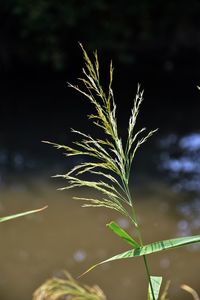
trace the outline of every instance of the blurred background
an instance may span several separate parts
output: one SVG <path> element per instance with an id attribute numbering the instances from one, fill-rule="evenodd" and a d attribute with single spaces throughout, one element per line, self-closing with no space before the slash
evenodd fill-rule
<path id="1" fill-rule="evenodd" d="M 79 203 L 73 201 L 71 192 L 58 192 L 56 188 L 64 186 L 65 182 L 52 179 L 51 175 L 63 173 L 72 166 L 72 162 L 50 146 L 41 143 L 42 139 L 68 144 L 76 138 L 70 131 L 72 127 L 90 132 L 89 123 L 86 116 L 92 109 L 85 99 L 67 86 L 67 82 L 76 84 L 83 65 L 82 53 L 78 44 L 79 40 L 91 54 L 96 48 L 99 54 L 103 84 L 108 77 L 109 61 L 113 60 L 115 70 L 113 87 L 118 108 L 118 117 L 120 136 L 125 137 L 130 111 L 139 82 L 144 90 L 144 101 L 138 121 L 138 128 L 144 126 L 150 129 L 160 128 L 153 138 L 138 152 L 131 181 L 145 238 L 149 242 L 181 235 L 199 234 L 200 224 L 200 122 L 199 118 L 200 104 L 200 92 L 197 88 L 200 76 L 200 2 L 196 0 L 178 2 L 174 1 L 158 1 L 140 0 L 112 1 L 98 0 L 88 1 L 69 0 L 65 1 L 41 0 L 30 1 L 20 0 L 2 0 L 0 4 L 0 200 L 0 214 L 4 215 L 38 207 L 48 204 L 50 208 L 39 214 L 0 225 L 1 249 L 0 296 L 2 300 L 31 299 L 33 291 L 46 279 L 66 269 L 76 277 L 96 261 L 107 258 L 127 248 L 105 228 L 105 223 L 113 219 L 117 220 L 125 229 L 130 230 L 129 225 L 126 220 L 108 211 L 87 209 L 81 209 Z M 132 298 L 145 300 L 146 281 L 141 260 L 109 264 L 96 270 L 82 280 L 88 284 L 98 283 L 110 299 L 123 300 Z M 157 275 L 163 274 L 165 279 L 171 279 L 170 295 L 172 299 L 190 299 L 180 288 L 181 283 L 187 283 L 200 292 L 198 276 L 199 247 L 190 247 L 166 253 L 151 258 L 152 271 Z"/>

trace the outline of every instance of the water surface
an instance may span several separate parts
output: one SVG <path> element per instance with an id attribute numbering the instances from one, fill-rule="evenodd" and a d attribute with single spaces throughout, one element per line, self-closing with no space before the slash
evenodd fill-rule
<path id="1" fill-rule="evenodd" d="M 0 208 L 1 215 L 6 215 L 15 212 L 41 207 L 47 204 L 49 209 L 38 214 L 32 215 L 1 224 L 0 228 L 1 242 L 1 255 L 0 298 L 6 300 L 18 299 L 23 300 L 31 299 L 33 291 L 47 279 L 54 275 L 58 275 L 63 269 L 67 270 L 75 277 L 97 262 L 129 249 L 125 244 L 106 228 L 105 224 L 113 220 L 117 222 L 133 235 L 134 233 L 126 219 L 106 209 L 80 208 L 80 202 L 72 200 L 72 192 L 62 192 L 55 190 L 61 183 L 49 182 L 42 179 L 24 181 L 1 187 Z M 193 205 L 193 198 L 188 195 L 179 193 L 158 181 L 148 181 L 144 180 L 143 185 L 135 187 L 134 196 L 144 238 L 146 243 L 187 234 L 199 234 L 199 220 L 192 208 L 188 216 L 185 212 Z M 121 300 L 136 299 L 146 299 L 147 282 L 142 259 L 136 258 L 111 263 L 101 266 L 81 279 L 86 284 L 97 284 L 102 288 L 109 299 Z M 189 299 L 190 296 L 180 289 L 181 283 L 186 283 L 199 290 L 199 247 L 190 246 L 149 256 L 152 275 L 164 275 L 164 285 L 169 278 L 171 280 L 170 293 L 170 299 Z"/>

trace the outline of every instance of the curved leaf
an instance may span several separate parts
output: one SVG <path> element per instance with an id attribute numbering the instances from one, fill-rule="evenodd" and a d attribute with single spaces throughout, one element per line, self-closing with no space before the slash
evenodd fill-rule
<path id="1" fill-rule="evenodd" d="M 182 287 L 181 288 L 192 295 L 194 300 L 199 300 L 200 299 L 197 293 L 194 289 L 189 286 L 185 284 L 184 284 L 180 286 Z"/>
<path id="2" fill-rule="evenodd" d="M 161 251 L 175 248 L 194 243 L 200 243 L 200 235 L 195 235 L 197 236 L 184 237 L 160 241 L 149 244 L 142 247 L 139 247 L 135 249 L 132 249 L 114 256 L 108 259 L 94 265 L 82 274 L 81 276 L 87 273 L 96 267 L 102 264 L 112 261 L 121 259 L 130 258 L 147 255 L 150 254 Z"/>

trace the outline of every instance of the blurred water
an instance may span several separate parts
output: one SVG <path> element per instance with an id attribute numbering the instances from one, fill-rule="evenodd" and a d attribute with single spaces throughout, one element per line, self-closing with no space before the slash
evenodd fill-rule
<path id="1" fill-rule="evenodd" d="M 133 231 L 126 219 L 108 210 L 102 209 L 88 209 L 80 207 L 80 203 L 72 200 L 72 194 L 68 192 L 62 192 L 56 191 L 56 187 L 53 183 L 49 184 L 42 181 L 30 181 L 25 185 L 8 186 L 1 189 L 0 210 L 2 216 L 16 212 L 41 207 L 48 204 L 48 209 L 40 214 L 28 216 L 24 218 L 1 224 L 0 228 L 1 242 L 1 258 L 0 298 L 6 300 L 19 299 L 24 300 L 30 299 L 34 290 L 49 277 L 59 274 L 65 268 L 76 277 L 93 264 L 97 262 L 129 249 L 129 248 L 108 230 L 105 225 L 114 219 L 129 232 L 134 235 Z M 144 237 L 146 243 L 158 240 L 171 238 L 179 235 L 198 234 L 200 226 L 195 207 L 190 198 L 182 197 L 165 186 L 155 182 L 134 190 L 134 195 Z M 146 299 L 146 293 L 147 283 L 142 259 L 138 258 L 110 263 L 98 268 L 81 279 L 81 282 L 100 285 L 110 299 L 129 299 L 134 294 L 135 299 Z M 185 283 L 191 285 L 198 290 L 199 286 L 198 272 L 199 248 L 191 246 L 150 256 L 150 263 L 153 274 L 163 275 L 165 280 L 171 279 L 170 296 L 174 299 L 188 299 L 180 289 L 180 284 Z"/>
<path id="2" fill-rule="evenodd" d="M 65 268 L 76 277 L 93 264 L 130 248 L 125 245 L 106 228 L 105 224 L 113 220 L 132 234 L 135 234 L 126 219 L 108 210 L 102 209 L 84 209 L 80 207 L 80 203 L 72 200 L 72 196 L 80 192 L 60 192 L 55 189 L 65 184 L 50 178 L 50 175 L 63 172 L 71 166 L 64 164 L 62 155 L 56 161 L 57 152 L 53 151 L 54 160 L 51 153 L 41 160 L 38 154 L 10 148 L 2 147 L 0 151 L 0 214 L 4 215 L 48 205 L 48 209 L 39 214 L 1 224 L 0 228 L 1 242 L 1 253 L 0 298 L 6 300 L 29 300 L 34 290 L 48 278 L 61 272 Z M 135 169 L 132 187 L 144 238 L 146 243 L 174 237 L 195 234 L 199 234 L 200 224 L 200 190 L 199 186 L 200 168 L 200 136 L 197 131 L 186 135 L 168 134 L 156 139 L 150 148 L 146 147 L 146 153 L 139 154 L 135 164 Z M 129 300 L 134 294 L 134 299 L 146 299 L 147 282 L 141 258 L 110 263 L 102 266 L 85 276 L 81 281 L 88 284 L 99 284 L 109 299 L 122 300 Z M 171 279 L 170 294 L 170 299 L 190 299 L 180 288 L 181 283 L 186 283 L 199 291 L 199 245 L 156 254 L 149 257 L 152 273 L 156 275 L 163 275 L 165 280 Z"/>
<path id="3" fill-rule="evenodd" d="M 170 134 L 165 137 L 160 141 L 161 155 L 161 169 L 167 171 L 168 177 L 173 183 L 175 189 L 180 190 L 193 192 L 197 193 L 200 192 L 200 137 L 200 133 L 194 132 L 183 136 L 179 136 L 175 134 Z"/>

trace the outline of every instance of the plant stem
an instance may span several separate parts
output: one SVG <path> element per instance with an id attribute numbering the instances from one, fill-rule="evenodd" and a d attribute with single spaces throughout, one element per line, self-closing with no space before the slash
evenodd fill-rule
<path id="1" fill-rule="evenodd" d="M 143 246 L 144 245 L 142 236 L 139 225 L 137 220 L 137 216 L 134 208 L 132 202 L 133 204 L 132 199 L 128 183 L 128 181 L 123 181 L 123 183 L 128 199 L 129 203 L 131 203 L 132 213 L 132 217 L 130 218 L 132 222 L 136 229 L 137 235 L 141 246 Z M 151 281 L 150 270 L 149 266 L 148 261 L 145 255 L 143 255 L 143 258 L 146 271 L 150 287 L 153 299 L 154 300 L 155 300 L 155 298 L 152 283 Z"/>
<path id="2" fill-rule="evenodd" d="M 155 298 L 152 284 L 151 279 L 150 270 L 148 262 L 146 255 L 143 255 L 143 258 L 146 271 L 150 287 L 153 299 L 154 300 L 155 300 Z M 135 226 L 139 240 L 139 241 L 142 247 L 144 245 L 143 240 L 140 229 L 138 223 L 135 210 L 133 206 L 132 207 L 132 211 L 133 219 L 134 219 L 136 224 Z"/>
<path id="3" fill-rule="evenodd" d="M 155 298 L 152 284 L 151 280 L 150 271 L 147 258 L 145 255 L 143 256 L 145 267 L 147 274 L 149 282 L 152 295 L 153 299 L 154 300 L 155 300 Z"/>

